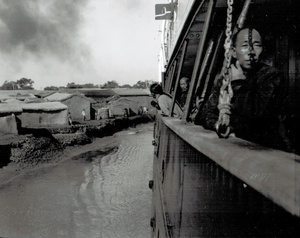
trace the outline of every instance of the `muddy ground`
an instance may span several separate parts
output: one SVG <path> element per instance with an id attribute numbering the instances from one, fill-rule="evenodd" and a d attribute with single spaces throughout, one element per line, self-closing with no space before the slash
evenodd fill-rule
<path id="1" fill-rule="evenodd" d="M 113 136 L 114 132 L 120 131 L 129 127 L 134 127 L 138 124 L 151 122 L 155 119 L 151 117 L 138 116 L 140 117 L 124 118 L 115 120 L 95 121 L 88 121 L 83 125 L 54 128 L 37 128 L 24 135 L 6 135 L 0 137 L 0 185 L 9 181 L 20 174 L 30 170 L 44 166 L 53 166 L 64 160 L 84 154 L 88 157 L 93 155 L 90 153 L 104 154 L 109 153 L 118 148 L 119 143 L 118 139 Z"/>

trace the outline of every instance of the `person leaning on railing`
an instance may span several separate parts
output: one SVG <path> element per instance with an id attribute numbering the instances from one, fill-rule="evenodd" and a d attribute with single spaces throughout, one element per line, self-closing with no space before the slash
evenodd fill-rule
<path id="1" fill-rule="evenodd" d="M 281 119 L 284 118 L 282 114 L 287 90 L 287 83 L 277 69 L 262 62 L 261 58 L 263 50 L 261 35 L 256 29 L 250 28 L 244 28 L 239 31 L 233 36 L 232 41 L 233 46 L 232 53 L 233 60 L 229 70 L 229 75 L 231 78 L 231 83 L 233 92 L 233 96 L 231 100 L 230 121 L 230 132 L 241 138 L 270 147 L 291 151 L 290 145 Z M 219 111 L 218 107 L 220 90 L 222 83 L 222 77 L 216 80 L 212 92 L 201 113 L 195 123 L 200 124 L 207 129 L 216 130 L 216 123 L 218 120 Z"/>
<path id="2" fill-rule="evenodd" d="M 169 116 L 170 109 L 172 104 L 172 97 L 169 95 L 163 92 L 163 90 L 160 84 L 156 83 L 152 83 L 154 84 L 150 85 L 150 91 L 152 95 L 156 100 L 157 102 L 157 106 L 155 106 L 155 103 L 150 103 L 154 106 L 165 116 Z M 176 102 L 175 104 L 173 114 L 174 117 L 181 117 L 183 113 L 182 109 L 180 107 Z"/>

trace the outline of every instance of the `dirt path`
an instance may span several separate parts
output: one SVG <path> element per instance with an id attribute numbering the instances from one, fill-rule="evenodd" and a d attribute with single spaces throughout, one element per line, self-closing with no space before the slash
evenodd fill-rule
<path id="1" fill-rule="evenodd" d="M 95 138 L 92 143 L 84 145 L 77 145 L 68 147 L 64 150 L 62 158 L 57 162 L 42 164 L 36 166 L 32 168 L 21 169 L 18 165 L 11 163 L 6 166 L 0 169 L 0 185 L 8 182 L 12 180 L 16 177 L 29 171 L 37 169 L 48 166 L 55 166 L 64 160 L 72 158 L 80 155 L 86 153 L 109 153 L 113 149 L 119 146 L 120 142 L 119 139 L 114 136 L 108 136 L 101 138 Z"/>

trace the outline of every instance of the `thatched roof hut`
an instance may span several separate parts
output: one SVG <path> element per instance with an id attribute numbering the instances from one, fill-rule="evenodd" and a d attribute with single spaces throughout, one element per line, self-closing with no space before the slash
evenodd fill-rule
<path id="1" fill-rule="evenodd" d="M 0 97 L 0 101 L 6 101 L 10 99 L 17 99 L 21 101 L 25 100 L 27 98 L 36 98 L 32 92 L 27 90 L 1 90 Z"/>
<path id="2" fill-rule="evenodd" d="M 21 114 L 22 112 L 23 111 L 20 103 L 9 103 L 3 102 L 5 103 L 0 103 L 0 117 L 1 115 L 4 116 L 14 114 Z"/>
<path id="3" fill-rule="evenodd" d="M 68 108 L 67 106 L 62 103 L 58 102 L 43 102 L 39 103 L 23 103 L 21 104 L 23 111 L 43 111 L 47 112 L 56 111 L 67 110 Z"/>
<path id="4" fill-rule="evenodd" d="M 96 112 L 92 112 L 92 104 L 97 102 L 91 98 L 89 98 L 77 92 L 71 94 L 69 93 L 65 93 L 57 92 L 45 98 L 49 101 L 53 102 L 55 101 L 60 102 L 68 106 L 68 109 L 71 114 L 72 119 L 75 120 L 82 120 L 82 110 L 84 109 L 86 114 L 86 118 L 87 120 L 94 119 L 95 113 Z"/>
<path id="5" fill-rule="evenodd" d="M 62 103 L 60 102 L 42 102 L 40 103 L 22 103 L 21 106 L 23 110 L 21 117 L 22 125 L 24 127 L 46 126 L 53 125 L 65 125 L 68 123 L 67 119 L 68 107 Z"/>
<path id="6" fill-rule="evenodd" d="M 19 103 L 0 103 L 0 130 L 1 138 L 3 135 L 14 134 L 18 134 L 17 128 L 17 124 L 15 115 L 20 115 L 22 112 L 22 108 Z"/>

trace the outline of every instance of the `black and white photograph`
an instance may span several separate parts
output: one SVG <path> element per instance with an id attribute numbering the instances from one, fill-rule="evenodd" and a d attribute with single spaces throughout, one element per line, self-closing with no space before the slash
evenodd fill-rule
<path id="1" fill-rule="evenodd" d="M 0 0 L 0 238 L 132 238 L 271 237 L 300 237 L 300 9 L 296 0 L 40 0 Z"/>

